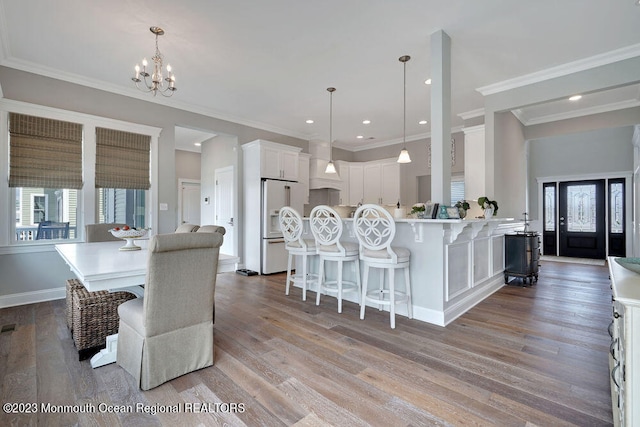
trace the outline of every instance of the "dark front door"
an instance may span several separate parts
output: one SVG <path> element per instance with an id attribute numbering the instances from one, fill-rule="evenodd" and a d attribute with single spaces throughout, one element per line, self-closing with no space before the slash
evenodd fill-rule
<path id="1" fill-rule="evenodd" d="M 589 180 L 586 181 L 559 182 L 559 220 L 558 224 L 559 238 L 559 256 L 601 259 L 605 259 L 605 180 Z"/>

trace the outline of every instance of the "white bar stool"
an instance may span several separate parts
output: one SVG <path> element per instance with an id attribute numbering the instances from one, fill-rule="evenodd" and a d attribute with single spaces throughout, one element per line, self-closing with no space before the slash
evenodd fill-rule
<path id="1" fill-rule="evenodd" d="M 282 207 L 279 212 L 279 222 L 282 233 L 286 243 L 285 246 L 288 252 L 288 260 L 286 284 L 286 295 L 289 295 L 290 285 L 292 283 L 301 285 L 302 291 L 302 300 L 306 301 L 307 286 L 318 282 L 318 274 L 308 272 L 309 262 L 309 258 L 316 255 L 316 246 L 314 241 L 309 239 L 302 239 L 303 229 L 303 222 L 299 213 L 291 207 Z M 292 275 L 292 265 L 294 256 L 300 257 L 302 262 L 302 272 L 300 273 L 296 265 L 296 273 Z"/>
<path id="2" fill-rule="evenodd" d="M 344 292 L 355 292 L 360 293 L 360 271 L 358 255 L 358 245 L 352 242 L 341 242 L 340 238 L 343 231 L 343 222 L 338 213 L 330 207 L 325 205 L 315 206 L 311 212 L 309 221 L 319 257 L 318 280 L 319 285 L 316 300 L 316 305 L 320 305 L 320 297 L 322 292 L 331 292 L 337 294 L 338 304 L 338 313 L 342 313 L 342 298 Z M 325 261 L 337 262 L 337 280 L 326 281 Z M 353 262 L 356 281 L 343 280 L 343 262 Z"/>
<path id="3" fill-rule="evenodd" d="M 359 207 L 354 214 L 353 224 L 355 233 L 360 245 L 360 258 L 364 264 L 361 309 L 360 318 L 364 319 L 366 303 L 368 301 L 378 304 L 380 309 L 384 306 L 389 306 L 390 312 L 390 328 L 395 329 L 395 304 L 407 303 L 408 318 L 412 318 L 411 288 L 409 266 L 410 252 L 407 248 L 392 247 L 391 244 L 395 236 L 395 221 L 385 208 L 371 204 L 366 204 Z M 380 280 L 380 289 L 368 291 L 369 268 L 376 268 L 381 269 Z M 405 292 L 400 292 L 395 289 L 395 270 L 400 268 L 404 269 L 405 283 Z M 387 270 L 389 287 L 385 290 L 384 275 L 384 270 Z"/>

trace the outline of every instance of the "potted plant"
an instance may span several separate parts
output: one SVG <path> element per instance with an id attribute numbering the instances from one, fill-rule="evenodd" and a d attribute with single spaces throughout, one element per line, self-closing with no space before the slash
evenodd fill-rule
<path id="1" fill-rule="evenodd" d="M 424 216 L 426 208 L 426 204 L 424 203 L 417 203 L 412 206 L 412 209 L 410 213 L 413 215 L 415 215 L 419 218 L 424 218 Z"/>
<path id="2" fill-rule="evenodd" d="M 485 196 L 478 198 L 478 203 L 484 210 L 485 219 L 489 219 L 496 214 L 498 210 L 498 206 L 497 201 L 490 200 L 488 197 Z"/>
<path id="3" fill-rule="evenodd" d="M 470 208 L 468 201 L 464 200 L 460 200 L 456 202 L 454 206 L 458 209 L 460 217 L 461 218 L 465 218 L 467 210 Z"/>

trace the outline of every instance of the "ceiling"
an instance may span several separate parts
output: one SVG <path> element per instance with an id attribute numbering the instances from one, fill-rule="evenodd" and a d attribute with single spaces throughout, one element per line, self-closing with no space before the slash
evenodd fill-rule
<path id="1" fill-rule="evenodd" d="M 465 113 L 475 112 L 483 107 L 483 95 L 477 90 L 534 73 L 541 74 L 569 63 L 597 56 L 601 63 L 612 50 L 640 55 L 640 8 L 635 0 L 541 0 L 530 2 L 507 0 L 313 0 L 123 1 L 97 2 L 82 0 L 49 1 L 45 0 L 0 0 L 0 64 L 187 110 L 304 139 L 329 139 L 329 94 L 325 89 L 333 85 L 333 145 L 353 151 L 403 141 L 403 65 L 397 59 L 404 54 L 412 56 L 406 64 L 406 140 L 429 136 L 430 124 L 420 125 L 419 120 L 430 120 L 430 86 L 424 84 L 430 73 L 430 35 L 441 28 L 452 38 L 452 126 L 462 126 Z M 515 114 L 527 125 L 596 111 L 640 104 L 639 85 L 588 95 L 573 103 L 562 100 L 520 109 Z M 175 73 L 177 90 L 172 98 L 154 97 L 136 90 L 131 79 L 134 65 L 153 55 L 155 40 L 148 27 L 155 25 L 162 27 L 166 35 L 159 37 L 159 48 Z"/>

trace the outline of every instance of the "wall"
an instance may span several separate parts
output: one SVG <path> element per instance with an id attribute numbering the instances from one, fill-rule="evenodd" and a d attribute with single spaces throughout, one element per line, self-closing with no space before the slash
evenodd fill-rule
<path id="1" fill-rule="evenodd" d="M 616 128 L 596 130 L 531 140 L 529 147 L 530 170 L 528 178 L 530 215 L 532 219 L 538 219 L 538 186 L 536 178 L 542 177 L 585 176 L 621 172 L 631 173 L 633 169 L 633 150 L 632 139 L 634 130 L 633 126 L 625 126 Z"/>
<path id="2" fill-rule="evenodd" d="M 158 217 L 158 233 L 172 232 L 177 225 L 178 198 L 174 126 L 181 126 L 213 133 L 236 136 L 239 145 L 258 138 L 308 149 L 308 141 L 218 119 L 202 114 L 171 107 L 180 104 L 179 92 L 171 99 L 154 99 L 151 95 L 138 93 L 132 88 L 132 97 L 107 92 L 6 67 L 0 67 L 0 88 L 4 98 L 39 105 L 162 128 L 159 140 L 158 166 L 160 172 L 158 186 L 159 197 L 156 203 L 166 203 L 170 209 L 160 212 L 157 205 L 153 207 Z M 29 302 L 29 298 L 38 298 L 42 290 L 60 298 L 64 296 L 64 281 L 71 276 L 69 271 L 52 247 L 48 245 L 33 253 L 6 253 L 14 249 L 8 248 L 0 257 L 0 307 L 10 304 L 11 299 L 7 295 L 24 292 L 30 293 L 23 296 L 22 303 Z M 237 174 L 242 177 L 242 164 L 238 162 Z M 29 275 L 24 271 L 30 267 Z M 237 244 L 243 244 L 241 238 Z M 40 265 L 44 268 L 32 268 Z M 242 188 L 240 180 L 238 188 Z"/>
<path id="3" fill-rule="evenodd" d="M 176 188 L 178 184 L 177 180 L 181 179 L 200 180 L 201 168 L 201 157 L 200 153 L 181 150 L 175 150 L 176 178 Z"/>
<path id="4" fill-rule="evenodd" d="M 505 178 L 497 181 L 494 194 L 486 194 L 489 198 L 498 202 L 499 209 L 498 216 L 508 218 L 520 219 L 527 208 L 526 203 L 527 184 L 526 180 L 527 166 L 524 133 L 523 127 L 519 120 L 510 112 L 496 114 L 495 121 L 495 131 L 496 139 L 502 140 L 501 150 L 496 151 L 495 160 L 495 174 Z"/>

